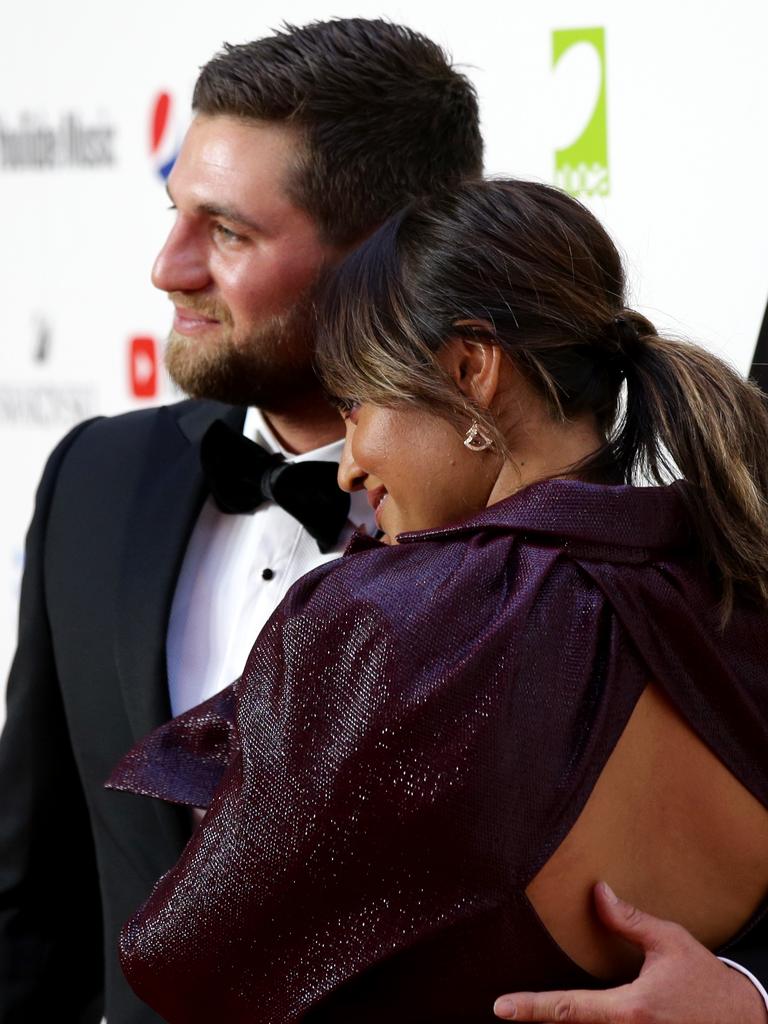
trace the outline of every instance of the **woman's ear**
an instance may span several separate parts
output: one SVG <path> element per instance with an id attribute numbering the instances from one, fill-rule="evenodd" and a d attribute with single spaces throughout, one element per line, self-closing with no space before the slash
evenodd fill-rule
<path id="1" fill-rule="evenodd" d="M 484 320 L 456 322 L 455 327 L 477 328 L 477 336 L 467 337 L 459 334 L 449 337 L 440 351 L 438 358 L 443 368 L 447 372 L 464 395 L 481 406 L 489 408 L 498 390 L 503 356 L 500 346 L 492 341 L 492 329 L 490 324 Z"/>

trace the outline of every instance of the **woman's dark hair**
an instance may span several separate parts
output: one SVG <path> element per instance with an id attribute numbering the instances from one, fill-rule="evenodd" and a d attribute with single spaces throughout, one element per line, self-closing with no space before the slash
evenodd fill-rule
<path id="1" fill-rule="evenodd" d="M 469 418 L 478 418 L 503 451 L 506 445 L 488 411 L 474 406 L 443 371 L 436 357 L 445 340 L 465 332 L 459 321 L 487 321 L 489 334 L 548 402 L 553 416 L 566 420 L 589 412 L 607 439 L 604 448 L 573 469 L 581 479 L 632 484 L 663 483 L 681 475 L 690 485 L 684 489 L 698 546 L 720 582 L 726 616 L 736 587 L 768 602 L 768 412 L 762 392 L 715 356 L 692 343 L 661 337 L 646 318 L 626 306 L 624 274 L 619 253 L 598 221 L 584 206 L 557 189 L 533 182 L 497 180 L 471 183 L 415 203 L 389 220 L 330 275 L 319 310 L 318 365 L 329 393 L 381 405 L 415 404 L 429 408 L 466 430 Z"/>
<path id="2" fill-rule="evenodd" d="M 202 68 L 193 93 L 193 109 L 197 114 L 231 116 L 247 120 L 279 122 L 296 129 L 304 149 L 288 190 L 296 202 L 316 220 L 328 242 L 342 245 L 359 240 L 412 198 L 482 172 L 482 145 L 476 92 L 468 79 L 452 67 L 446 53 L 430 39 L 406 27 L 378 19 L 349 18 L 285 27 L 274 35 L 240 45 L 225 44 L 223 51 Z"/>

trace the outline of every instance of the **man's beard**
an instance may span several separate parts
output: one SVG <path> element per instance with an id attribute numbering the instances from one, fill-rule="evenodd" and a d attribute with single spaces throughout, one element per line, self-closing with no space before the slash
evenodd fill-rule
<path id="1" fill-rule="evenodd" d="M 289 312 L 274 316 L 246 334 L 237 336 L 228 310 L 198 301 L 193 304 L 188 296 L 183 296 L 183 305 L 218 319 L 220 335 L 214 343 L 200 341 L 172 330 L 165 351 L 165 366 L 172 380 L 190 397 L 211 399 L 235 405 L 254 405 L 268 411 L 295 404 L 302 396 L 320 388 L 312 367 L 313 333 L 313 306 L 310 296 L 294 305 Z"/>

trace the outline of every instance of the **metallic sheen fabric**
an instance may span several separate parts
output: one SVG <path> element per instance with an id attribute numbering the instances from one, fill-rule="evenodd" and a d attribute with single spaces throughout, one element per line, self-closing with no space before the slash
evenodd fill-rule
<path id="1" fill-rule="evenodd" d="M 713 589 L 689 555 L 682 485 L 650 488 L 610 487 L 559 480 L 533 485 L 462 524 L 403 536 L 395 548 L 360 540 L 341 561 L 320 567 L 296 584 L 259 637 L 236 685 L 155 732 L 128 754 L 109 781 L 112 787 L 211 808 L 180 859 L 122 931 L 122 965 L 137 994 L 173 1024 L 324 1022 L 487 1022 L 495 996 L 516 989 L 597 985 L 550 940 L 523 890 L 571 829 L 647 681 L 656 680 L 697 732 L 763 803 L 768 804 L 765 752 L 768 748 L 767 615 L 739 604 L 725 633 L 719 632 Z"/>

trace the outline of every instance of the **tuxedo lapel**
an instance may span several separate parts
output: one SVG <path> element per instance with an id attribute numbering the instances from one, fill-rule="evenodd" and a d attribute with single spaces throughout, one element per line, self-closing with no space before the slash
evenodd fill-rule
<path id="1" fill-rule="evenodd" d="M 140 478 L 133 507 L 129 512 L 118 604 L 120 611 L 116 640 L 116 660 L 126 708 L 134 736 L 138 740 L 171 716 L 166 667 L 166 632 L 175 588 L 188 540 L 207 492 L 199 462 L 199 441 L 208 425 L 218 417 L 235 427 L 242 425 L 245 410 L 207 403 L 190 403 L 187 411 L 179 415 L 179 407 L 159 409 L 146 454 L 144 472 Z"/>

